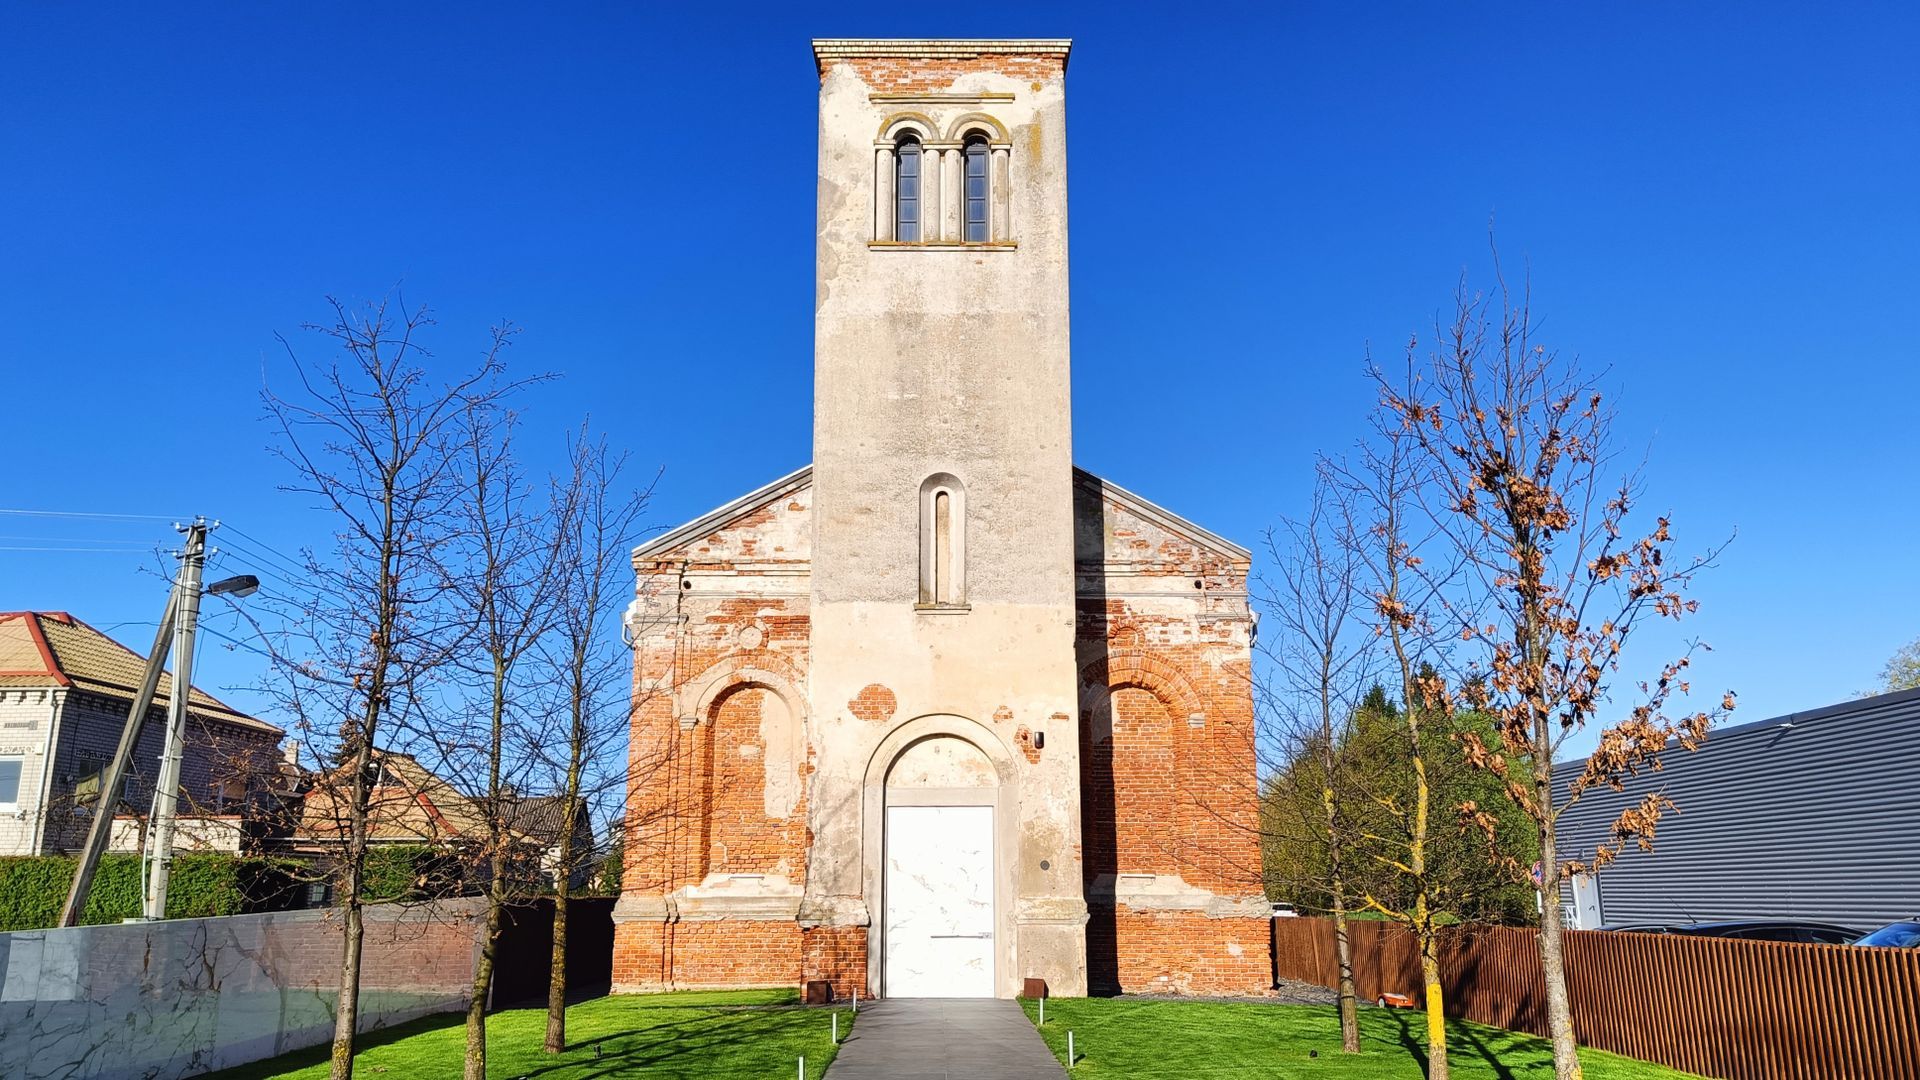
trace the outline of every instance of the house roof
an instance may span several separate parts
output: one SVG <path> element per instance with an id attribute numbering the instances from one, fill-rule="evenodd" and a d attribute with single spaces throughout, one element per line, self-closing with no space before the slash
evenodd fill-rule
<path id="1" fill-rule="evenodd" d="M 131 700 L 136 694 L 145 669 L 146 658 L 69 613 L 57 611 L 16 611 L 0 613 L 0 687 L 64 687 Z M 195 687 L 189 699 L 192 713 L 204 719 L 221 721 L 281 735 L 281 728 L 248 715 Z M 162 672 L 154 700 L 155 706 L 167 706 L 172 692 L 172 673 Z"/>
<path id="2" fill-rule="evenodd" d="M 506 824 L 516 832 L 551 846 L 560 840 L 565 822 L 565 810 L 569 801 L 563 794 L 540 796 L 509 797 L 504 808 Z M 576 798 L 573 802 L 576 808 L 575 827 L 588 820 L 584 799 Z"/>
<path id="3" fill-rule="evenodd" d="M 485 839 L 489 831 L 485 803 L 461 791 L 408 753 L 378 749 L 374 755 L 380 766 L 380 780 L 370 794 L 367 822 L 368 837 L 375 842 L 438 842 Z M 509 833 L 548 845 L 557 840 L 564 796 L 509 796 L 501 809 Z M 348 767 L 342 766 L 327 774 L 333 783 L 321 782 L 305 801 L 299 834 L 308 839 L 338 839 L 345 823 L 332 795 L 344 791 Z"/>
<path id="4" fill-rule="evenodd" d="M 654 557 L 690 540 L 709 534 L 764 505 L 810 485 L 812 465 L 808 465 L 726 503 L 699 517 L 635 547 L 632 554 L 636 560 Z M 1251 553 L 1246 549 L 1138 495 L 1076 466 L 1073 470 L 1073 482 L 1096 489 L 1105 497 L 1133 512 L 1202 546 L 1241 561 L 1250 561 Z"/>

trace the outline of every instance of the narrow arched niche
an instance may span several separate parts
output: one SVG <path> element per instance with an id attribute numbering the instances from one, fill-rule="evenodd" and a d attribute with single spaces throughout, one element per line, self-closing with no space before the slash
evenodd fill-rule
<path id="1" fill-rule="evenodd" d="M 920 489 L 920 554 L 918 607 L 962 609 L 966 606 L 965 585 L 966 498 L 964 485 L 951 473 L 936 473 L 926 479 Z"/>

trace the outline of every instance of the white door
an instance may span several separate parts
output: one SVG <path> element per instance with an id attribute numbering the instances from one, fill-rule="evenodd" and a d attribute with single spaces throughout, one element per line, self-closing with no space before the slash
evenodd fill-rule
<path id="1" fill-rule="evenodd" d="M 887 808 L 885 894 L 885 995 L 901 997 L 994 997 L 993 814 L 992 806 L 900 806 Z"/>

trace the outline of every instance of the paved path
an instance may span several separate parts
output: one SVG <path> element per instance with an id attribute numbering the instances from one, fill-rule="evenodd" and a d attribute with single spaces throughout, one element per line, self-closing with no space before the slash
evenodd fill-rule
<path id="1" fill-rule="evenodd" d="M 826 1073 L 827 1080 L 1060 1080 L 1067 1074 L 1014 1000 L 997 999 L 922 999 L 894 998 L 861 1005 L 854 1028 Z"/>

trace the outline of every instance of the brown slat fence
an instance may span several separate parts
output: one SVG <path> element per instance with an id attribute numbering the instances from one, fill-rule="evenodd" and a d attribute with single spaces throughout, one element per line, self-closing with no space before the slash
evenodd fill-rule
<path id="1" fill-rule="evenodd" d="M 1577 1040 L 1582 1044 L 1724 1080 L 1835 1080 L 1913 1080 L 1920 1077 L 1920 951 L 1744 941 L 1686 936 L 1567 931 L 1566 941 L 1569 990 Z M 1543 981 L 1534 930 L 1472 925 L 1447 930 L 1442 939 L 1442 963 L 1448 1015 L 1541 1036 L 1546 1033 Z M 1357 994 L 1371 1002 L 1392 991 L 1423 1000 L 1414 937 L 1397 924 L 1368 921 L 1349 924 Z M 1317 918 L 1274 919 L 1275 971 L 1283 977 L 1334 987 L 1337 980 L 1332 922 Z"/>

